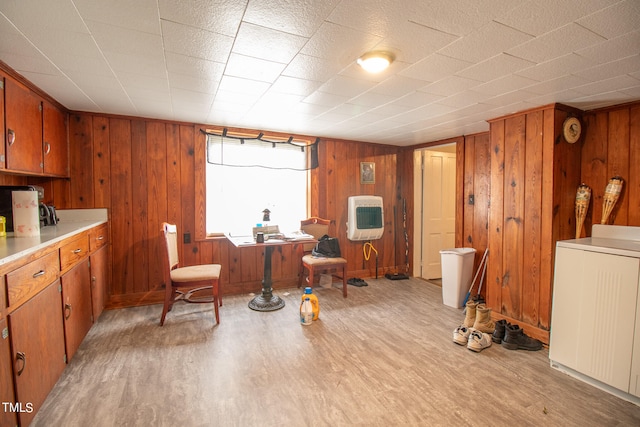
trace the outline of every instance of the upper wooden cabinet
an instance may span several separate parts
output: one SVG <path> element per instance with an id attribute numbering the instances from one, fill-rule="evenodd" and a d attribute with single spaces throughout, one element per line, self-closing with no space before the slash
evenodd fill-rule
<path id="1" fill-rule="evenodd" d="M 10 77 L 4 77 L 4 110 L 6 119 L 3 127 L 5 160 L 0 157 L 0 167 L 4 167 L 9 171 L 25 174 L 68 177 L 69 173 L 68 136 L 67 114 L 48 101 L 41 97 L 24 85 Z"/>
<path id="2" fill-rule="evenodd" d="M 6 121 L 5 126 L 6 168 L 13 171 L 37 174 L 43 174 L 42 117 L 42 100 L 26 87 L 8 77 L 5 81 L 5 113 Z"/>
<path id="3" fill-rule="evenodd" d="M 63 176 L 69 176 L 69 171 L 68 139 L 67 130 L 67 114 L 62 111 L 47 101 L 43 101 L 43 144 L 44 174 L 48 175 Z"/>

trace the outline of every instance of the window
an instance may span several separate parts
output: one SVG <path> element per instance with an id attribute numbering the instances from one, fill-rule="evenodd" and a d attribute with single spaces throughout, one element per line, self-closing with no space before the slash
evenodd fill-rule
<path id="1" fill-rule="evenodd" d="M 209 134 L 207 141 L 206 187 L 206 235 L 225 233 L 233 235 L 250 235 L 256 224 L 271 225 L 278 225 L 281 232 L 291 232 L 299 229 L 301 220 L 307 217 L 307 194 L 309 175 L 306 165 L 309 158 L 309 144 L 302 146 L 288 143 L 264 141 L 253 138 L 247 139 L 225 137 Z M 263 220 L 263 212 L 266 208 L 270 211 L 270 220 L 267 224 Z"/>

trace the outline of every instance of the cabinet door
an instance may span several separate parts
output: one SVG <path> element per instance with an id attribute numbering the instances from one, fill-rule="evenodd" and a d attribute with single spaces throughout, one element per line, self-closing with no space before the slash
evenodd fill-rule
<path id="1" fill-rule="evenodd" d="M 71 360 L 93 323 L 91 297 L 90 276 L 89 263 L 87 258 L 62 276 L 62 291 L 65 341 L 67 357 L 67 361 Z"/>
<path id="2" fill-rule="evenodd" d="M 42 127 L 42 106 L 41 99 L 24 86 L 9 78 L 5 78 L 5 106 L 6 128 L 6 168 L 15 171 L 36 173 L 40 174 L 43 170 Z"/>
<path id="3" fill-rule="evenodd" d="M 20 412 L 19 417 L 21 425 L 29 424 L 55 384 L 65 367 L 65 351 L 60 289 L 60 282 L 57 280 L 9 315 L 9 327 L 12 345 L 13 371 L 17 401 L 24 405 L 32 403 L 33 412 Z"/>
<path id="4" fill-rule="evenodd" d="M 93 311 L 93 315 L 94 321 L 97 321 L 105 306 L 107 298 L 107 294 L 108 272 L 107 268 L 108 260 L 107 246 L 104 246 L 90 256 L 91 276 L 91 292 Z"/>
<path id="5" fill-rule="evenodd" d="M 3 378 L 0 382 L 0 402 L 6 402 L 15 403 L 15 399 L 13 385 L 13 380 L 11 364 L 12 360 L 11 355 L 9 339 L 9 331 L 7 325 L 6 319 L 0 319 L 0 378 Z M 17 425 L 17 410 L 8 410 L 3 407 L 0 411 L 0 426 L 13 426 Z"/>
<path id="6" fill-rule="evenodd" d="M 48 175 L 63 176 L 68 176 L 69 172 L 68 139 L 66 114 L 45 100 L 43 103 L 43 145 L 44 173 Z"/>
<path id="7" fill-rule="evenodd" d="M 6 160 L 5 155 L 5 138 L 6 134 L 5 129 L 5 89 L 4 91 L 5 83 L 5 75 L 0 72 L 0 130 L 2 133 L 2 139 L 0 142 L 0 169 L 4 169 Z"/>

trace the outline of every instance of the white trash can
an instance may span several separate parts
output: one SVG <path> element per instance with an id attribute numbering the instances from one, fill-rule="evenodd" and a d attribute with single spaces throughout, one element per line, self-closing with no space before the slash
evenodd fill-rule
<path id="1" fill-rule="evenodd" d="M 460 309 L 471 284 L 476 249 L 472 248 L 452 248 L 439 251 L 441 255 L 442 279 L 442 285 L 443 303 L 448 306 Z"/>

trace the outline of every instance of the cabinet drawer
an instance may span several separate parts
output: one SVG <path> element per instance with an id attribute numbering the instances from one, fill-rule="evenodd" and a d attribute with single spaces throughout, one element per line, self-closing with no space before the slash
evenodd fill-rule
<path id="1" fill-rule="evenodd" d="M 89 231 L 90 252 L 92 253 L 101 247 L 108 243 L 108 228 L 106 223 L 93 229 Z"/>
<path id="2" fill-rule="evenodd" d="M 27 300 L 51 283 L 56 279 L 59 273 L 59 266 L 58 253 L 54 251 L 19 268 L 7 274 L 6 278 L 7 282 L 7 302 L 8 306 L 13 307 L 18 305 Z"/>
<path id="3" fill-rule="evenodd" d="M 89 242 L 87 233 L 82 233 L 82 234 L 60 247 L 60 270 L 64 272 L 88 255 L 89 251 Z"/>

